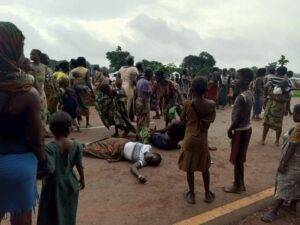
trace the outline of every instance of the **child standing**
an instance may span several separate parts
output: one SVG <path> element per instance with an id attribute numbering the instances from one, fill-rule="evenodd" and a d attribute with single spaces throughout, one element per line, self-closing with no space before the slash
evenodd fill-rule
<path id="1" fill-rule="evenodd" d="M 45 170 L 48 175 L 44 178 L 40 201 L 37 225 L 76 225 L 76 218 L 78 199 L 79 189 L 83 189 L 85 187 L 85 183 L 82 162 L 82 155 L 83 145 L 82 145 L 75 141 L 68 139 L 70 132 L 72 120 L 68 114 L 64 112 L 58 112 L 52 115 L 50 122 L 50 129 L 55 136 L 55 140 L 47 145 L 46 148 L 47 161 Z M 75 165 L 79 175 L 79 182 L 73 169 Z"/>
<path id="2" fill-rule="evenodd" d="M 77 119 L 77 115 L 78 105 L 77 100 L 73 91 L 71 88 L 66 88 L 65 91 L 62 96 L 62 103 L 63 107 L 62 109 L 72 117 L 73 123 L 76 127 L 78 132 L 80 131 L 79 123 Z"/>
<path id="3" fill-rule="evenodd" d="M 300 104 L 294 106 L 293 119 L 296 124 L 296 126 L 289 131 L 284 137 L 284 143 L 282 147 L 282 153 L 276 179 L 276 190 L 275 197 L 276 201 L 273 208 L 262 216 L 262 221 L 269 223 L 276 219 L 279 210 L 285 201 L 287 202 L 290 201 L 291 203 L 291 209 L 296 212 L 297 203 L 300 199 Z"/>
<path id="4" fill-rule="evenodd" d="M 228 136 L 232 141 L 232 147 L 231 152 L 230 161 L 234 166 L 234 183 L 232 187 L 228 188 L 223 188 L 224 191 L 228 193 L 235 193 L 239 194 L 246 191 L 244 183 L 244 164 L 246 161 L 246 155 L 252 132 L 250 120 L 252 107 L 253 103 L 253 95 L 249 89 L 249 85 L 254 78 L 253 71 L 247 68 L 242 69 L 238 70 L 236 78 L 236 84 L 237 88 L 240 92 L 235 101 L 232 112 L 232 122 L 230 127 L 228 130 Z"/>
<path id="5" fill-rule="evenodd" d="M 186 123 L 186 130 L 182 148 L 182 152 L 179 159 L 179 169 L 187 173 L 187 181 L 190 189 L 184 193 L 184 197 L 187 202 L 191 204 L 195 204 L 194 179 L 194 172 L 201 171 L 203 177 L 205 192 L 205 202 L 210 203 L 214 200 L 215 196 L 210 190 L 210 175 L 209 170 L 211 163 L 210 155 L 208 147 L 208 140 L 207 136 L 210 125 L 215 120 L 216 114 L 215 109 L 216 105 L 214 101 L 209 100 L 204 97 L 207 91 L 207 81 L 203 78 L 200 77 L 193 80 L 191 87 L 191 93 L 194 99 L 185 103 L 183 111 L 181 115 L 181 120 Z"/>

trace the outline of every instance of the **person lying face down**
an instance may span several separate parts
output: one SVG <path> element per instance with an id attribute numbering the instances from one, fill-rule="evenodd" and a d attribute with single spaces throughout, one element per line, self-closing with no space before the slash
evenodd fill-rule
<path id="1" fill-rule="evenodd" d="M 152 145 L 147 145 L 136 142 L 131 142 L 130 140 L 122 138 L 109 138 L 101 140 L 88 144 L 83 151 L 85 155 L 93 156 L 100 159 L 104 159 L 111 163 L 121 161 L 129 161 L 133 163 L 131 167 L 131 173 L 138 179 L 140 183 L 146 183 L 147 179 L 139 173 L 139 169 L 146 166 L 151 166 L 155 167 L 159 165 L 162 159 L 159 153 L 152 152 Z"/>
<path id="2" fill-rule="evenodd" d="M 172 123 L 165 128 L 161 130 L 153 130 L 150 136 L 150 142 L 156 147 L 163 150 L 169 150 L 180 149 L 180 147 L 179 142 L 183 140 L 185 133 L 186 128 L 186 124 L 182 121 L 178 120 L 173 120 Z"/>

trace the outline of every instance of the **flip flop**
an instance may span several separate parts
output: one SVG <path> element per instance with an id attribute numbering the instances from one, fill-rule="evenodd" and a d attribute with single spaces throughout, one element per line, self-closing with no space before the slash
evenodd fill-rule
<path id="1" fill-rule="evenodd" d="M 268 212 L 264 214 L 263 215 L 261 218 L 262 221 L 266 223 L 270 223 L 274 221 L 277 217 L 278 215 L 274 213 L 271 211 Z"/>

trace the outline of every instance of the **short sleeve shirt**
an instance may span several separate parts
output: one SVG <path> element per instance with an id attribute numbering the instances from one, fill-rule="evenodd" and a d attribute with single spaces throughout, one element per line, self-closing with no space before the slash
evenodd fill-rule
<path id="1" fill-rule="evenodd" d="M 133 163 L 139 162 L 142 167 L 146 166 L 147 164 L 147 162 L 145 160 L 145 154 L 146 152 L 150 152 L 152 148 L 151 145 L 145 145 L 140 143 L 134 142 L 127 142 L 129 143 L 125 144 L 124 151 L 124 158 Z"/>

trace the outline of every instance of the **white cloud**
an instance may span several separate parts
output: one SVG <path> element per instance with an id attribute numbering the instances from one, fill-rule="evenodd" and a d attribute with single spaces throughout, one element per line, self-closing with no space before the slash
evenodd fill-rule
<path id="1" fill-rule="evenodd" d="M 214 55 L 219 66 L 226 67 L 233 66 L 237 67 L 258 65 L 263 66 L 269 62 L 277 60 L 284 53 L 290 61 L 289 68 L 300 72 L 300 49 L 299 45 L 300 33 L 299 29 L 300 19 L 297 15 L 300 9 L 300 2 L 296 0 L 254 0 L 250 1 L 240 0 L 229 0 L 225 1 L 215 0 L 179 0 L 175 1 L 167 0 L 122 0 L 106 1 L 88 0 L 84 1 L 76 0 L 67 0 L 63 1 L 55 0 L 32 0 L 29 5 L 27 0 L 1 0 L 0 9 L 1 20 L 13 21 L 24 33 L 26 37 L 26 54 L 33 48 L 39 48 L 57 59 L 70 58 L 83 55 L 92 62 L 108 65 L 105 55 L 106 51 L 113 50 L 118 44 L 128 50 L 139 59 L 145 58 L 158 61 L 180 63 L 186 54 L 197 54 L 201 51 L 207 51 Z"/>

